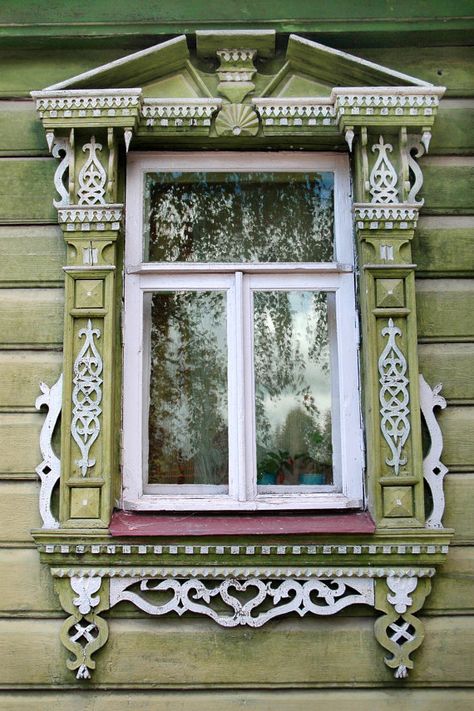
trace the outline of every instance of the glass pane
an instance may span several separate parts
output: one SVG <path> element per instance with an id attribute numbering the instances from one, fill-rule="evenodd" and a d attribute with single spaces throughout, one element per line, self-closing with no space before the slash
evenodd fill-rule
<path id="1" fill-rule="evenodd" d="M 145 260 L 162 262 L 320 262 L 333 260 L 333 189 L 334 177 L 332 173 L 309 174 L 299 173 L 188 173 L 156 174 L 146 174 L 145 196 Z"/>
<path id="2" fill-rule="evenodd" d="M 149 483 L 170 484 L 204 484 L 218 485 L 227 484 L 228 460 L 227 369 L 226 293 L 216 291 L 196 292 L 190 291 L 177 291 L 162 293 L 154 293 L 151 299 L 151 355 L 149 422 Z"/>
<path id="3" fill-rule="evenodd" d="M 254 292 L 255 392 L 256 402 L 257 480 L 258 485 L 320 485 L 332 483 L 331 382 L 328 334 L 328 302 L 333 296 L 322 292 L 296 291 Z"/>

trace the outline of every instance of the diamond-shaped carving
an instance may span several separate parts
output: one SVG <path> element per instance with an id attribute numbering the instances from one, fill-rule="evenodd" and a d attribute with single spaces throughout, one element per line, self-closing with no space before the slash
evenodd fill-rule
<path id="1" fill-rule="evenodd" d="M 413 490 L 411 486 L 398 487 L 384 487 L 383 492 L 383 500 L 384 516 L 389 517 L 408 517 L 413 516 Z"/>
<path id="2" fill-rule="evenodd" d="M 404 283 L 403 279 L 376 279 L 376 303 L 377 307 L 387 308 L 388 307 L 404 307 L 405 305 Z"/>
<path id="3" fill-rule="evenodd" d="M 97 279 L 78 279 L 75 284 L 75 308 L 102 308 L 104 303 L 103 292 L 103 280 Z"/>

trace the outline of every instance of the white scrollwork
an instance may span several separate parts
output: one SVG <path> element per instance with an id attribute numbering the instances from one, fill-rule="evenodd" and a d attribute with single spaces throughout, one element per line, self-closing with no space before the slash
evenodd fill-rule
<path id="1" fill-rule="evenodd" d="M 72 394 L 73 408 L 73 415 L 71 425 L 71 433 L 81 452 L 82 458 L 76 462 L 80 468 L 82 476 L 86 475 L 87 469 L 95 465 L 95 459 L 89 459 L 90 448 L 97 438 L 100 432 L 100 422 L 102 391 L 101 386 L 103 381 L 101 377 L 103 365 L 101 357 L 95 343 L 94 337 L 100 338 L 100 329 L 92 327 L 92 323 L 89 318 L 86 328 L 80 329 L 78 336 L 86 339 L 74 363 L 74 376 L 73 381 L 74 385 Z"/>
<path id="2" fill-rule="evenodd" d="M 52 156 L 59 159 L 62 152 L 64 155 L 59 164 L 55 172 L 54 179 L 54 184 L 57 191 L 60 196 L 61 200 L 53 200 L 54 207 L 59 208 L 69 205 L 69 193 L 65 183 L 66 174 L 69 168 L 69 163 L 71 150 L 69 141 L 65 138 L 55 138 L 52 150 Z"/>
<path id="3" fill-rule="evenodd" d="M 53 433 L 61 411 L 62 401 L 62 383 L 63 377 L 61 374 L 56 383 L 50 388 L 44 383 L 40 383 L 40 388 L 43 394 L 36 399 L 35 407 L 39 410 L 44 404 L 49 408 L 40 433 L 40 450 L 44 460 L 36 468 L 36 472 L 40 478 L 41 484 L 39 499 L 39 509 L 43 523 L 42 528 L 51 529 L 59 528 L 59 523 L 52 513 L 51 504 L 52 491 L 60 476 L 60 461 L 54 452 L 52 446 Z"/>
<path id="4" fill-rule="evenodd" d="M 398 198 L 397 181 L 398 179 L 396 171 L 388 156 L 393 149 L 392 145 L 384 142 L 383 136 L 379 136 L 379 142 L 372 146 L 372 152 L 378 151 L 377 158 L 370 174 L 370 192 L 372 196 L 372 203 L 396 203 Z"/>
<path id="5" fill-rule="evenodd" d="M 95 136 L 91 136 L 90 142 L 83 145 L 83 152 L 89 151 L 89 154 L 79 173 L 79 186 L 78 193 L 80 205 L 105 205 L 105 189 L 107 178 L 106 172 L 97 156 L 97 151 L 102 151 L 102 144 L 96 142 Z"/>
<path id="6" fill-rule="evenodd" d="M 420 386 L 420 404 L 422 413 L 429 432 L 431 442 L 429 451 L 423 461 L 424 478 L 431 490 L 433 508 L 425 523 L 426 528 L 443 528 L 442 522 L 445 506 L 445 498 L 443 486 L 444 477 L 449 471 L 440 460 L 443 448 L 443 439 L 441 430 L 434 414 L 434 408 L 439 407 L 443 409 L 446 407 L 446 399 L 439 394 L 442 387 L 439 383 L 432 390 L 421 374 L 419 378 Z"/>
<path id="7" fill-rule="evenodd" d="M 390 604 L 393 605 L 395 610 L 400 614 L 404 614 L 412 604 L 412 599 L 409 595 L 416 589 L 418 582 L 417 577 L 409 577 L 387 576 L 387 584 L 394 595 L 388 594 L 387 599 Z"/>
<path id="8" fill-rule="evenodd" d="M 423 174 L 415 158 L 418 159 L 424 155 L 425 151 L 424 145 L 415 137 L 410 137 L 411 139 L 408 144 L 407 149 L 407 160 L 409 168 L 413 174 L 414 180 L 410 187 L 410 191 L 407 197 L 407 202 L 421 206 L 424 204 L 424 199 L 418 200 L 416 198 L 423 185 Z"/>
<path id="9" fill-rule="evenodd" d="M 230 627 L 241 625 L 260 627 L 272 618 L 295 611 L 300 617 L 308 613 L 319 615 L 331 615 L 352 604 L 374 604 L 374 580 L 358 579 L 319 580 L 315 579 L 303 581 L 292 579 L 269 581 L 253 578 L 243 581 L 233 578 L 206 585 L 202 580 L 195 578 L 183 581 L 174 579 L 157 581 L 152 579 L 128 578 L 111 578 L 110 583 L 110 607 L 125 599 L 149 614 L 162 615 L 172 612 L 181 615 L 187 611 L 208 616 L 221 626 Z M 172 596 L 161 604 L 145 598 L 139 593 L 168 593 Z M 219 598 L 228 608 L 227 612 L 214 609 L 211 605 L 213 598 Z M 272 608 L 259 611 L 260 604 L 270 601 Z M 139 591 L 126 590 L 139 582 Z"/>
<path id="10" fill-rule="evenodd" d="M 99 604 L 100 598 L 98 595 L 94 596 L 100 589 L 102 581 L 101 577 L 91 577 L 73 576 L 70 582 L 73 590 L 78 596 L 72 600 L 73 604 L 77 607 L 81 615 L 87 615 L 91 610 Z"/>
<path id="11" fill-rule="evenodd" d="M 386 464 L 394 469 L 395 475 L 399 474 L 400 467 L 408 462 L 402 455 L 404 446 L 410 432 L 408 379 L 406 375 L 407 369 L 407 362 L 396 342 L 396 337 L 401 335 L 401 330 L 395 326 L 391 317 L 386 327 L 380 332 L 383 337 L 387 336 L 388 340 L 378 361 L 379 381 L 381 386 L 379 395 L 381 419 L 381 431 L 392 453 L 392 457 L 386 459 Z"/>

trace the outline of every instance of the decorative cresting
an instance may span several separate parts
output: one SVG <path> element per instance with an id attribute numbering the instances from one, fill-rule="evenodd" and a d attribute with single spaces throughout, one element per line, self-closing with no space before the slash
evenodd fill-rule
<path id="1" fill-rule="evenodd" d="M 86 475 L 88 469 L 94 467 L 96 459 L 89 459 L 89 451 L 99 435 L 101 426 L 100 422 L 102 393 L 102 377 L 103 363 L 95 342 L 96 338 L 100 338 L 100 329 L 93 327 L 90 318 L 85 328 L 81 329 L 77 335 L 85 340 L 72 368 L 74 372 L 72 397 L 73 405 L 73 415 L 71 425 L 71 433 L 81 452 L 81 458 L 76 462 L 80 469 L 82 476 Z"/>
<path id="2" fill-rule="evenodd" d="M 285 55 L 276 55 L 274 31 L 198 32 L 190 47 L 183 35 L 32 94 L 44 126 L 49 148 L 58 164 L 54 180 L 58 218 L 66 242 L 64 364 L 60 466 L 50 441 L 59 413 L 59 383 L 37 399 L 50 408 L 41 435 L 41 511 L 45 528 L 35 533 L 42 561 L 51 567 L 66 617 L 60 637 L 71 655 L 67 666 L 81 679 L 87 679 L 96 665 L 92 657 L 107 641 L 108 629 L 102 614 L 125 599 L 153 615 L 197 613 L 226 626 L 258 626 L 281 615 L 332 614 L 349 604 L 368 604 L 383 612 L 375 627 L 376 638 L 390 654 L 386 662 L 401 679 L 413 665 L 411 655 L 424 638 L 422 626 L 416 615 L 429 591 L 433 567 L 444 562 L 451 532 L 440 528 L 442 513 L 440 436 L 432 414 L 437 394 L 423 395 L 425 419 L 434 441 L 424 463 L 425 477 L 433 492 L 434 507 L 425 527 L 414 283 L 410 244 L 417 223 L 423 179 L 417 160 L 428 150 L 432 126 L 444 89 L 291 34 Z M 346 142 L 354 157 L 355 223 L 359 253 L 365 417 L 367 440 L 368 500 L 378 528 L 375 535 L 275 541 L 190 541 L 115 540 L 107 533 L 113 505 L 119 493 L 118 434 L 120 430 L 120 331 L 116 308 L 120 301 L 120 248 L 123 214 L 122 195 L 124 155 L 129 148 L 268 149 L 343 149 Z M 51 494 L 60 468 L 59 519 L 51 512 Z"/>
<path id="3" fill-rule="evenodd" d="M 380 395 L 381 431 L 391 451 L 391 457 L 385 459 L 386 464 L 394 470 L 395 475 L 399 475 L 401 466 L 407 464 L 407 459 L 403 455 L 403 448 L 410 432 L 409 411 L 409 397 L 406 359 L 396 341 L 397 336 L 401 336 L 401 331 L 390 318 L 386 327 L 382 329 L 381 335 L 388 338 L 386 344 L 378 362 L 378 366 L 380 377 Z"/>
<path id="4" fill-rule="evenodd" d="M 439 394 L 442 388 L 442 384 L 437 384 L 432 390 L 421 373 L 419 377 L 420 385 L 420 399 L 421 409 L 430 437 L 430 446 L 427 454 L 423 461 L 424 477 L 430 489 L 432 501 L 432 510 L 425 523 L 427 528 L 443 528 L 442 521 L 445 507 L 444 478 L 448 472 L 447 468 L 441 461 L 443 445 L 442 432 L 434 414 L 435 407 L 446 408 L 446 399 Z"/>
<path id="5" fill-rule="evenodd" d="M 44 529 L 59 529 L 59 522 L 52 511 L 52 498 L 53 490 L 60 478 L 60 460 L 54 452 L 52 441 L 54 432 L 59 420 L 62 403 L 62 388 L 63 378 L 62 373 L 51 388 L 44 383 L 39 383 L 42 394 L 36 399 L 35 406 L 39 411 L 42 406 L 46 406 L 48 411 L 40 433 L 40 448 L 43 459 L 35 470 L 41 481 L 39 500 L 39 509 Z"/>

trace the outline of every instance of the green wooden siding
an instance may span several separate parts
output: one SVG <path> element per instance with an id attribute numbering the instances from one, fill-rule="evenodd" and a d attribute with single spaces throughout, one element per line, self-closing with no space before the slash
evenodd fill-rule
<path id="1" fill-rule="evenodd" d="M 30 50 L 18 46 L 0 51 L 0 217 L 0 547 L 0 646 L 2 650 L 0 711 L 52 708 L 103 711 L 135 708 L 180 711 L 254 710 L 296 711 L 322 707 L 326 711 L 418 709 L 464 711 L 474 706 L 474 694 L 471 690 L 474 641 L 474 518 L 471 513 L 474 496 L 474 237 L 473 178 L 474 52 L 460 46 L 394 47 L 394 32 L 410 33 L 398 20 L 404 8 L 385 3 L 343 4 L 307 27 L 338 31 L 335 44 L 385 65 L 448 86 L 448 96 L 435 127 L 430 155 L 423 160 L 425 205 L 414 242 L 414 259 L 418 266 L 417 292 L 420 369 L 432 385 L 441 381 L 449 406 L 439 417 L 445 440 L 444 460 L 450 470 L 446 483 L 447 510 L 444 524 L 456 528 L 454 546 L 425 606 L 426 637 L 409 680 L 396 688 L 391 672 L 380 663 L 381 652 L 373 635 L 373 611 L 355 608 L 329 619 L 283 619 L 258 630 L 222 629 L 203 619 L 151 619 L 134 609 L 125 607 L 111 613 L 111 638 L 100 654 L 94 692 L 82 689 L 65 666 L 66 653 L 59 641 L 60 609 L 49 571 L 41 565 L 29 531 L 40 525 L 35 467 L 41 461 L 37 436 L 44 416 L 33 409 L 39 381 L 53 382 L 61 369 L 64 245 L 52 203 L 55 161 L 49 157 L 29 92 L 125 54 L 123 47 L 151 45 L 165 26 L 175 33 L 180 20 L 152 23 L 141 2 L 134 18 L 124 3 L 111 3 L 116 19 L 133 28 L 132 35 L 122 37 L 116 25 L 101 29 L 114 38 L 114 46 L 68 46 Z M 286 20 L 288 2 L 265 4 L 265 12 L 287 29 L 295 28 L 295 20 Z M 213 14 L 225 26 L 225 4 L 202 5 L 200 23 Z M 30 8 L 39 6 L 44 22 L 54 22 L 52 6 L 27 2 L 32 37 L 36 31 Z M 3 3 L 0 30 L 13 44 L 16 30 L 8 24 L 10 3 Z M 90 7 L 92 28 L 73 28 L 77 34 L 99 33 L 100 12 Z M 357 51 L 347 38 L 348 17 L 365 36 L 354 39 Z M 439 31 L 431 35 L 435 45 L 448 40 Z M 140 45 L 140 24 L 143 20 L 149 33 Z M 425 12 L 419 29 L 428 32 L 430 21 Z M 257 17 L 255 4 L 248 4 L 248 18 Z M 363 45 L 369 35 L 376 46 Z M 57 32 L 51 23 L 44 34 Z M 301 4 L 290 12 L 297 18 Z"/>

